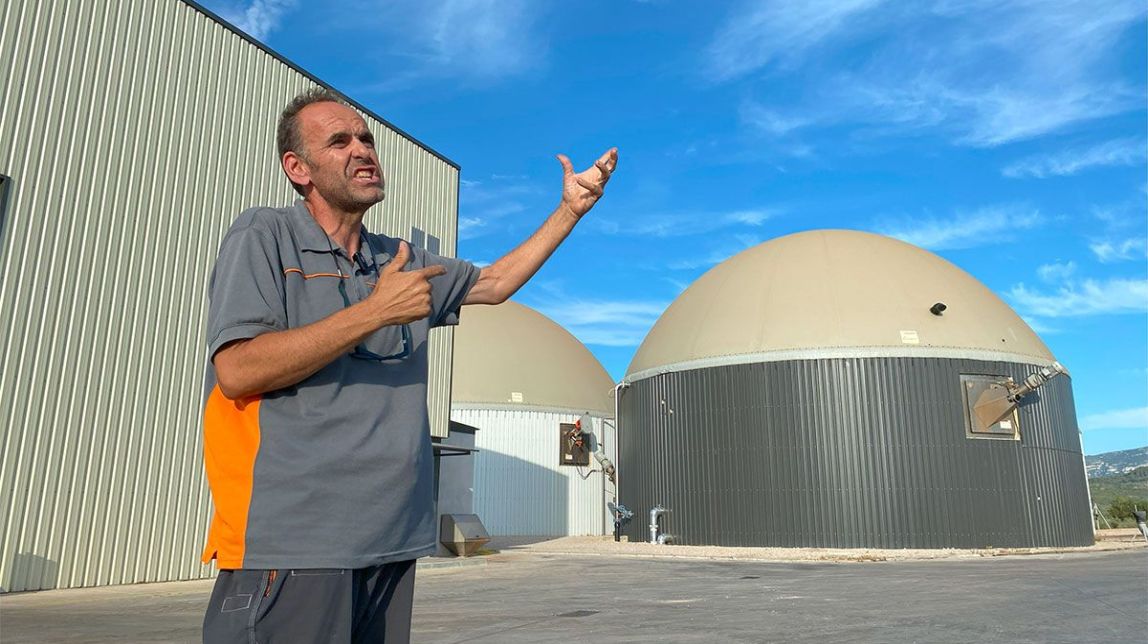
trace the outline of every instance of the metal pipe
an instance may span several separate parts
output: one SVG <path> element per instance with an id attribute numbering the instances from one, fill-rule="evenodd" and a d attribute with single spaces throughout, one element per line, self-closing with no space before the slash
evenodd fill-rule
<path id="1" fill-rule="evenodd" d="M 649 515 L 650 519 L 649 527 L 650 543 L 665 543 L 659 540 L 658 529 L 658 518 L 668 510 L 659 504 L 654 506 L 650 511 Z"/>
<path id="2" fill-rule="evenodd" d="M 620 422 L 619 413 L 619 397 L 621 389 L 629 386 L 629 384 L 623 381 L 618 383 L 613 387 L 614 409 L 613 417 L 614 431 L 613 439 L 615 447 L 615 459 L 619 464 L 621 460 Z M 617 471 L 616 465 L 613 481 L 613 496 L 616 504 L 619 496 L 618 493 L 620 485 L 620 475 Z M 603 481 L 603 488 L 605 488 L 605 481 Z"/>

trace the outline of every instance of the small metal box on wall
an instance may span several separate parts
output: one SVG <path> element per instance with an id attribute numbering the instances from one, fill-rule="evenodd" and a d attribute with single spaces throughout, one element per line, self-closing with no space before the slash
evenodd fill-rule
<path id="1" fill-rule="evenodd" d="M 560 423 L 559 428 L 560 433 L 559 442 L 559 465 L 580 466 L 589 466 L 590 448 L 587 436 L 582 431 L 580 424 L 576 423 Z"/>

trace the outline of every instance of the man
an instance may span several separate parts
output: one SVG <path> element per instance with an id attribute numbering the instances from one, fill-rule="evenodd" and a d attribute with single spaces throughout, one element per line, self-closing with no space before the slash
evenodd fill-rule
<path id="1" fill-rule="evenodd" d="M 282 168 L 301 198 L 292 208 L 256 208 L 242 213 L 223 240 L 210 285 L 208 394 L 205 410 L 205 459 L 215 510 L 203 561 L 217 560 L 220 572 L 204 622 L 204 642 L 407 642 L 409 635 L 415 559 L 435 551 L 432 456 L 426 407 L 428 329 L 456 323 L 461 305 L 502 303 L 533 275 L 599 197 L 617 162 L 616 150 L 607 151 L 589 170 L 575 174 L 567 157 L 559 156 L 564 172 L 562 201 L 537 232 L 510 253 L 481 270 L 464 261 L 440 257 L 395 239 L 367 232 L 361 222 L 367 209 L 385 198 L 385 179 L 365 121 L 337 95 L 317 88 L 294 98 L 281 115 L 277 139 Z"/>

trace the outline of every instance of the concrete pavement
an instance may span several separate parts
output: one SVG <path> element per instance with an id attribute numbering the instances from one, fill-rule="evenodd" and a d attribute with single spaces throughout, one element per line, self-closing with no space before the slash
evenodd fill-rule
<path id="1" fill-rule="evenodd" d="M 467 565 L 419 569 L 412 641 L 424 643 L 609 642 L 913 642 L 1146 642 L 1145 617 L 1148 613 L 1148 549 L 1112 552 L 919 561 L 838 562 L 773 562 L 555 554 L 510 551 Z M 195 642 L 211 582 L 201 581 L 19 594 L 0 597 L 0 642 Z"/>

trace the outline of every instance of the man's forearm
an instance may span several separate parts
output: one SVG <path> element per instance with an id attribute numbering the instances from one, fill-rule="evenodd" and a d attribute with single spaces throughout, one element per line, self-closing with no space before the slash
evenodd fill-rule
<path id="1" fill-rule="evenodd" d="M 533 276 L 574 228 L 579 219 L 563 202 L 553 211 L 540 228 L 525 241 L 493 264 L 482 269 L 479 279 L 467 294 L 463 304 L 499 304 L 505 301 Z"/>
<path id="2" fill-rule="evenodd" d="M 252 338 L 229 343 L 219 350 L 213 358 L 218 384 L 225 397 L 235 400 L 257 395 L 297 384 L 348 352 L 357 344 L 380 327 L 378 320 L 371 317 L 360 304 L 341 310 L 322 320 L 299 328 L 270 332 Z"/>

